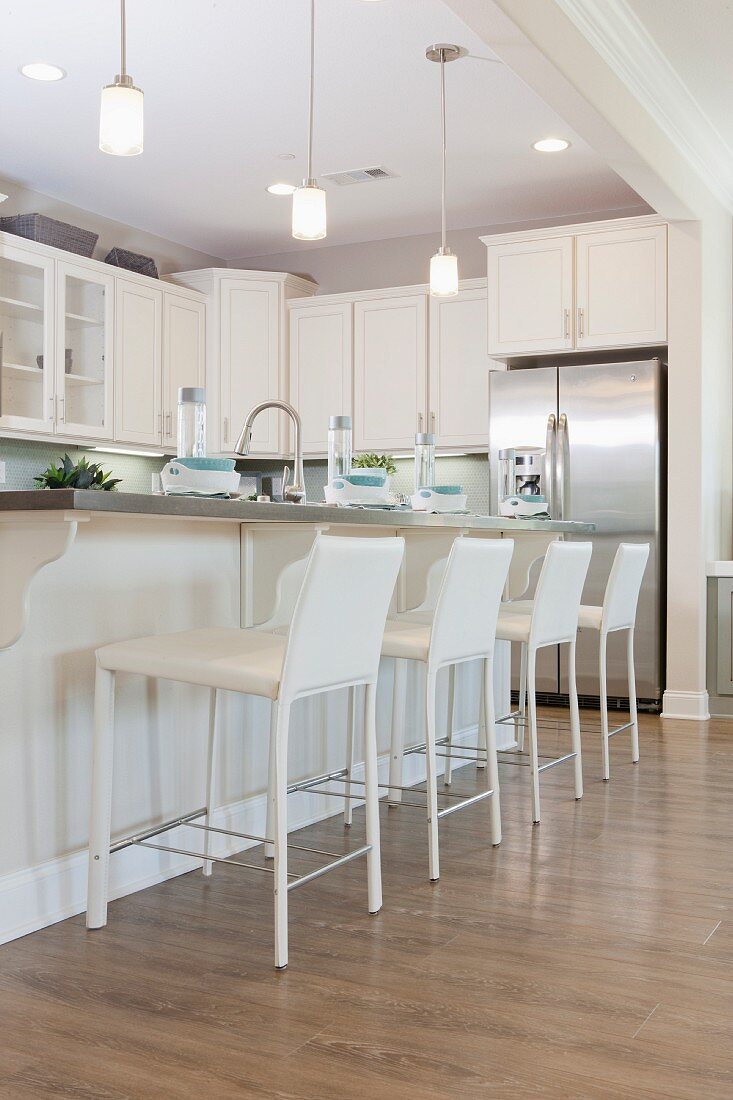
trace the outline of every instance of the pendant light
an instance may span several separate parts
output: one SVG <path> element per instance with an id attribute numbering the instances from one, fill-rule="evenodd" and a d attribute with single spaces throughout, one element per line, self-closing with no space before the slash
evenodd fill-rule
<path id="1" fill-rule="evenodd" d="M 315 0 L 310 0 L 310 74 L 309 97 L 309 122 L 306 177 L 293 194 L 292 213 L 292 237 L 301 240 L 318 240 L 326 237 L 327 227 L 326 204 L 326 193 L 312 176 L 313 119 L 314 115 L 314 44 Z"/>
<path id="2" fill-rule="evenodd" d="M 126 72 L 126 19 L 125 0 L 120 0 L 121 34 L 121 56 L 120 73 L 115 76 L 114 83 L 103 87 L 101 97 L 99 147 L 102 152 L 117 156 L 133 156 L 143 152 L 143 92 L 135 86 L 132 79 Z"/>
<path id="3" fill-rule="evenodd" d="M 430 293 L 434 296 L 455 296 L 458 292 L 458 269 L 457 258 L 446 245 L 446 125 L 445 102 L 445 64 L 462 56 L 464 52 L 460 47 L 450 44 L 436 44 L 426 50 L 427 59 L 440 64 L 441 96 L 441 139 L 442 161 L 441 190 L 441 246 L 430 260 Z"/>

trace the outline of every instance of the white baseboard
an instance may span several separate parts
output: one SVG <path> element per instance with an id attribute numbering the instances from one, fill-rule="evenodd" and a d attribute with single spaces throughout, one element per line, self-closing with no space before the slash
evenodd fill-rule
<path id="1" fill-rule="evenodd" d="M 663 708 L 661 717 L 668 719 L 677 719 L 697 721 L 705 721 L 710 719 L 709 706 L 709 697 L 707 691 L 696 692 L 678 691 L 665 691 L 663 697 Z"/>
<path id="2" fill-rule="evenodd" d="M 0 944 L 16 939 L 85 911 L 87 887 L 87 849 L 3 876 L 0 880 Z M 200 866 L 200 860 L 131 846 L 111 857 L 109 899 L 116 899 L 188 872 Z M 219 827 L 262 836 L 265 832 L 266 795 L 263 793 L 222 807 L 213 815 L 212 824 Z M 289 828 L 293 831 L 343 812 L 343 798 L 329 799 L 306 792 L 297 792 L 290 796 L 288 807 Z M 404 757 L 404 785 L 417 784 L 425 778 L 425 757 L 419 753 Z M 211 854 L 224 857 L 251 846 L 240 839 L 216 835 Z M 476 726 L 461 731 L 454 736 L 455 745 L 476 743 Z M 380 780 L 387 780 L 389 757 L 385 753 L 379 760 Z M 186 846 L 198 847 L 199 836 L 186 839 Z M 354 779 L 363 779 L 363 765 L 354 771 Z M 467 765 L 468 761 L 454 761 L 454 769 Z M 439 759 L 438 770 L 442 774 L 442 763 Z"/>

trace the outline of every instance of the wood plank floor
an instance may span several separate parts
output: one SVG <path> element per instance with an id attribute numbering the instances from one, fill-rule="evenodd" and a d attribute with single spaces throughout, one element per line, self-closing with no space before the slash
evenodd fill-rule
<path id="1" fill-rule="evenodd" d="M 465 1097 L 607 1100 L 611 1098 L 728 1098 L 733 1097 L 733 844 L 733 722 L 679 723 L 644 717 L 639 767 L 630 765 L 627 734 L 611 742 L 612 780 L 602 784 L 597 738 L 584 734 L 586 797 L 574 803 L 571 766 L 555 768 L 542 779 L 543 822 L 530 827 L 528 777 L 525 768 L 502 766 L 503 845 L 494 851 L 488 842 L 488 807 L 485 803 L 441 822 L 442 878 L 428 883 L 425 821 L 417 811 L 382 810 L 385 906 L 376 918 L 366 915 L 365 865 L 360 861 L 291 894 L 290 968 L 279 975 L 272 968 L 272 905 L 269 878 L 234 868 L 218 868 L 209 882 L 196 872 L 111 904 L 107 929 L 87 934 L 80 916 L 0 948 L 0 1097 L 70 1097 L 100 1100 L 277 1097 L 293 1100 L 424 1100 Z M 364 816 L 359 810 L 348 841 L 337 819 L 302 832 L 304 842 L 342 848 L 359 842 Z M 453 789 L 471 792 L 482 782 L 472 766 L 456 773 Z M 546 729 L 542 749 L 562 748 L 565 739 Z"/>

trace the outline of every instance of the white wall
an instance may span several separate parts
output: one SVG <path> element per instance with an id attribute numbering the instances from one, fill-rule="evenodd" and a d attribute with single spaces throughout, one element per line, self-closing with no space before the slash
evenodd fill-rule
<path id="1" fill-rule="evenodd" d="M 251 256 L 229 261 L 227 266 L 233 268 L 292 272 L 318 282 L 319 293 L 348 292 L 424 283 L 428 281 L 430 258 L 440 244 L 439 234 L 426 234 L 345 245 L 296 248 L 288 252 L 264 256 Z M 565 218 L 506 224 L 494 224 L 448 231 L 449 245 L 458 257 L 460 279 L 486 277 L 486 251 L 479 239 L 481 235 L 596 220 L 601 217 L 615 218 L 647 213 L 651 208 L 642 203 L 637 207 L 600 213 L 579 213 Z"/>
<path id="2" fill-rule="evenodd" d="M 194 250 L 182 245 L 65 203 L 10 180 L 0 177 L 0 192 L 9 195 L 8 200 L 0 204 L 0 217 L 22 213 L 40 213 L 97 233 L 99 237 L 94 255 L 95 259 L 103 260 L 113 246 L 121 247 L 150 256 L 155 260 L 160 275 L 176 271 L 212 266 L 224 266 L 224 261 L 214 256 Z"/>

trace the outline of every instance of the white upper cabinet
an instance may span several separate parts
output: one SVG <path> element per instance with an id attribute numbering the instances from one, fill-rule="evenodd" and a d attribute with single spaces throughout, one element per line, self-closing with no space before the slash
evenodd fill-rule
<path id="1" fill-rule="evenodd" d="M 573 301 L 573 237 L 569 236 L 488 245 L 488 353 L 494 357 L 542 351 L 567 350 L 573 347 L 572 321 Z"/>
<path id="2" fill-rule="evenodd" d="M 133 281 L 118 279 L 116 284 L 115 345 L 115 437 L 117 441 L 145 445 L 161 445 L 162 435 L 162 290 Z"/>
<path id="3" fill-rule="evenodd" d="M 55 290 L 54 259 L 12 245 L 0 244 L 0 429 L 47 433 L 53 433 L 55 420 L 54 401 L 54 355 L 55 349 L 54 296 Z"/>
<path id="4" fill-rule="evenodd" d="M 167 452 L 175 451 L 177 440 L 177 420 L 178 390 L 182 387 L 197 387 L 205 385 L 205 302 L 165 290 L 163 301 L 163 398 L 162 403 L 163 425 L 162 443 Z"/>
<path id="5" fill-rule="evenodd" d="M 232 451 L 247 414 L 254 405 L 262 401 L 280 396 L 280 366 L 279 285 L 273 281 L 240 280 L 233 278 L 221 280 L 221 380 L 220 399 L 222 451 Z M 260 415 L 255 422 L 251 450 L 251 454 L 278 455 L 283 451 L 282 435 L 285 429 L 282 415 L 271 410 Z"/>
<path id="6" fill-rule="evenodd" d="M 609 222 L 482 238 L 487 247 L 488 275 L 488 354 L 501 358 L 566 351 L 651 346 L 667 342 L 667 226 L 652 215 Z"/>
<path id="7" fill-rule="evenodd" d="M 290 343 L 290 400 L 300 413 L 303 431 L 303 451 L 307 454 L 324 454 L 327 450 L 327 436 L 328 420 L 331 415 L 352 415 L 352 367 L 353 345 L 352 321 L 353 307 L 351 301 L 321 304 L 315 299 L 308 304 L 291 306 L 289 315 Z"/>
<path id="8" fill-rule="evenodd" d="M 490 362 L 486 348 L 487 302 L 486 287 L 459 290 L 458 296 L 443 298 L 432 297 L 429 301 L 430 320 L 428 430 L 435 431 L 439 447 L 486 447 L 488 428 L 488 378 Z"/>
<path id="9" fill-rule="evenodd" d="M 415 431 L 426 431 L 427 363 L 426 345 L 427 297 L 425 293 L 359 300 L 354 305 L 354 450 L 359 451 L 385 451 L 413 447 Z"/>
<path id="10" fill-rule="evenodd" d="M 576 245 L 577 285 L 576 348 L 583 349 L 656 344 L 667 340 L 667 230 L 664 224 L 645 228 L 613 230 L 578 235 Z"/>
<path id="11" fill-rule="evenodd" d="M 109 440 L 113 439 L 113 365 L 115 280 L 113 276 L 83 265 L 64 261 L 57 261 L 56 355 L 56 404 L 57 432 L 71 438 Z"/>

